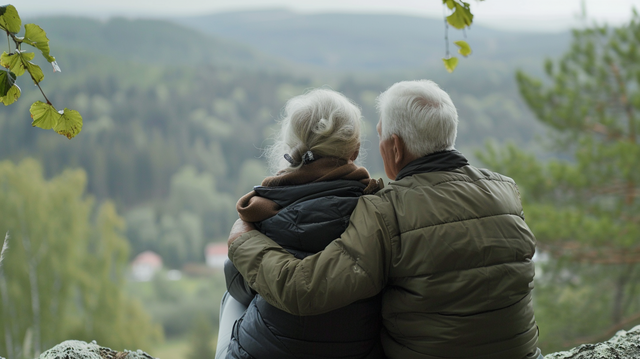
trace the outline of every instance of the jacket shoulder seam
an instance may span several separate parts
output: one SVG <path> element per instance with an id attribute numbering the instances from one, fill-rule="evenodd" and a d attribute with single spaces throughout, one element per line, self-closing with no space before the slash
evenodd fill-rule
<path id="1" fill-rule="evenodd" d="M 363 200 L 368 201 L 375 209 L 377 213 L 379 213 L 382 218 L 384 222 L 385 230 L 387 237 L 391 239 L 396 237 L 399 236 L 399 230 L 397 231 L 398 233 L 394 234 L 390 231 L 391 225 L 390 227 L 389 222 L 387 217 L 384 213 L 384 212 L 380 210 L 377 204 L 372 199 L 370 196 L 362 196 Z M 383 198 L 373 195 L 381 200 Z"/>
<path id="2" fill-rule="evenodd" d="M 510 213 L 503 213 L 499 214 L 496 214 L 476 217 L 444 222 L 431 224 L 415 228 L 402 232 L 401 234 L 409 233 L 414 231 L 437 226 L 450 224 L 463 222 L 473 220 L 477 220 L 487 218 L 503 216 L 515 216 L 523 220 L 525 219 L 521 215 Z"/>
<path id="3" fill-rule="evenodd" d="M 491 181 L 507 183 L 512 185 L 516 185 L 515 182 L 501 178 L 495 178 L 487 177 L 475 179 L 471 179 L 470 177 L 466 176 L 463 177 L 465 178 L 458 178 L 446 180 L 442 180 L 438 182 L 432 184 L 434 187 L 444 183 L 455 182 L 459 182 L 474 183 L 480 181 L 486 180 L 487 181 Z"/>

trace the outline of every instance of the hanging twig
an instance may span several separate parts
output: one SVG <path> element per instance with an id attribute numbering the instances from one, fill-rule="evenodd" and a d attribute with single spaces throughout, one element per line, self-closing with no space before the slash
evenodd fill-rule
<path id="1" fill-rule="evenodd" d="M 444 36 L 445 41 L 445 47 L 446 51 L 445 58 L 447 58 L 447 60 L 450 56 L 449 46 L 448 35 L 448 30 L 449 26 L 447 21 L 446 14 L 444 18 L 445 32 L 444 31 L 445 37 Z"/>

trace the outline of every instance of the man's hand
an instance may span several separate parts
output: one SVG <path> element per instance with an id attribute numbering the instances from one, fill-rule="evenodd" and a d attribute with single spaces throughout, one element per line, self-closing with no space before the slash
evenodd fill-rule
<path id="1" fill-rule="evenodd" d="M 230 247 L 235 240 L 243 234 L 256 229 L 252 223 L 246 222 L 239 218 L 233 225 L 229 235 L 228 242 L 228 247 Z"/>

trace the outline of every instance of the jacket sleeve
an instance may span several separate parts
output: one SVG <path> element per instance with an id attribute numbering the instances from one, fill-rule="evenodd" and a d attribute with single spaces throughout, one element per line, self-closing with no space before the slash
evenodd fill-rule
<path id="1" fill-rule="evenodd" d="M 240 273 L 235 267 L 231 261 L 227 259 L 224 264 L 224 271 L 227 289 L 227 290 L 231 296 L 243 305 L 248 307 L 256 294 L 251 288 Z"/>
<path id="2" fill-rule="evenodd" d="M 278 308 L 295 315 L 316 315 L 340 308 L 359 300 L 373 296 L 380 292 L 385 285 L 391 256 L 391 239 L 388 228 L 388 218 L 378 209 L 380 202 L 378 197 L 370 196 L 362 196 L 350 218 L 349 226 L 340 238 L 333 241 L 322 251 L 301 260 L 296 258 L 267 237 L 256 230 L 244 234 L 233 242 L 229 250 L 229 257 L 252 288 L 262 295 L 268 302 Z"/>

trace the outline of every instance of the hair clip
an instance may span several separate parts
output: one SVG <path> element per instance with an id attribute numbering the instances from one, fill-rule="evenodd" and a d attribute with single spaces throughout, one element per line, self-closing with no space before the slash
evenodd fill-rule
<path id="1" fill-rule="evenodd" d="M 313 153 L 310 151 L 306 151 L 302 157 L 302 162 L 305 164 L 307 164 L 314 161 L 315 159 Z"/>
<path id="2" fill-rule="evenodd" d="M 288 154 L 284 154 L 284 156 L 285 160 L 289 162 L 292 165 L 294 165 L 294 161 L 290 155 Z"/>

